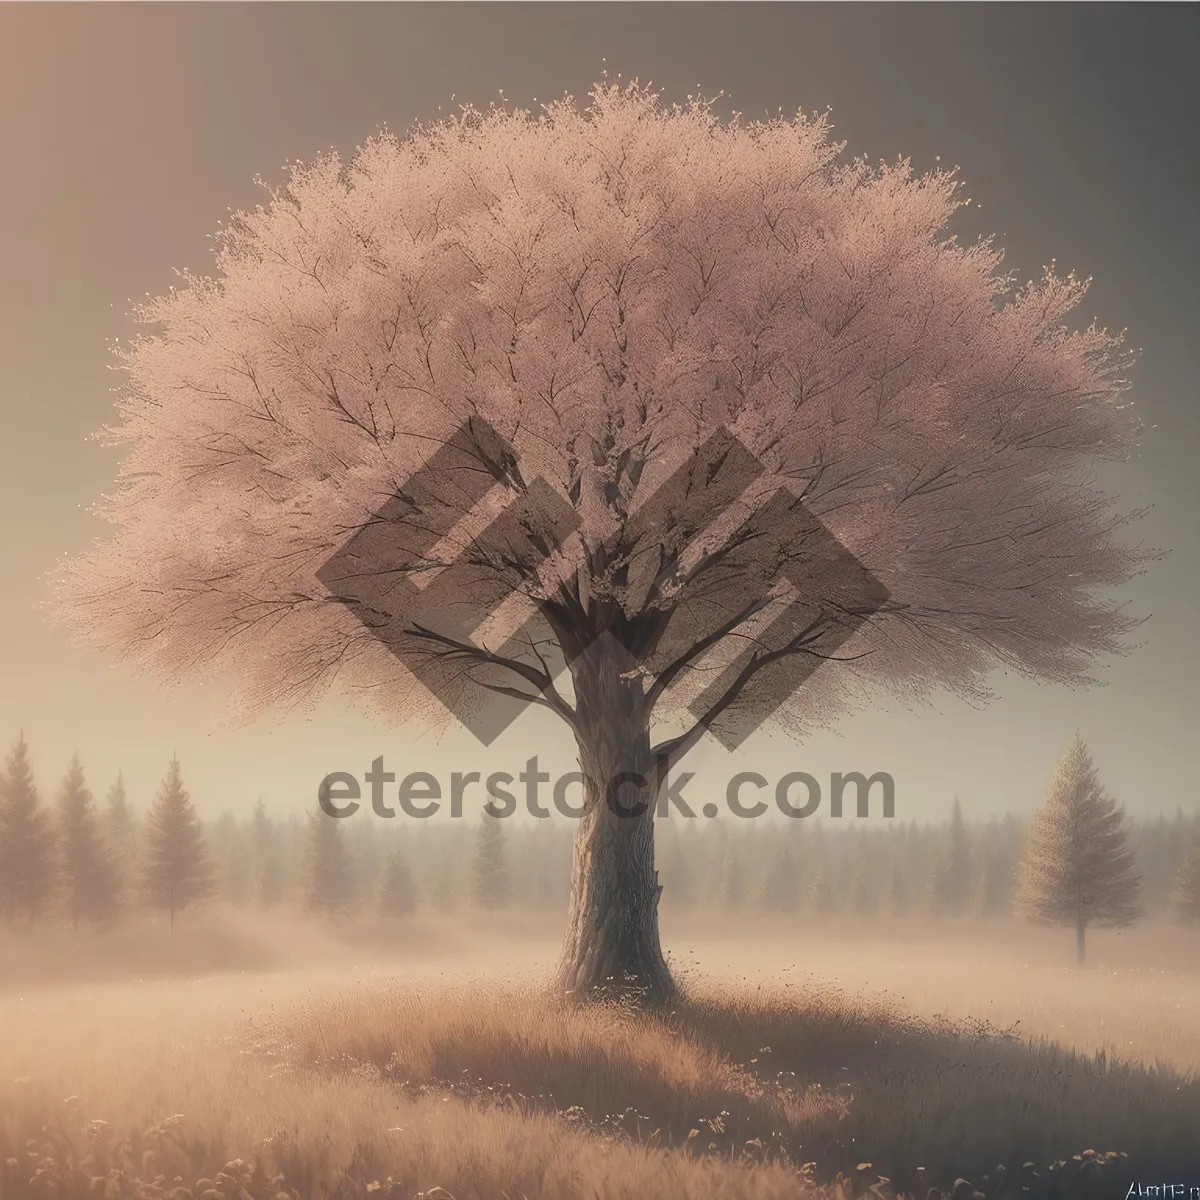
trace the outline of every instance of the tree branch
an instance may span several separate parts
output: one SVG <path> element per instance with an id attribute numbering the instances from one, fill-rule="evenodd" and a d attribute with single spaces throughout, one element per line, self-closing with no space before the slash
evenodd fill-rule
<path id="1" fill-rule="evenodd" d="M 696 642 L 685 652 L 659 672 L 647 695 L 648 711 L 651 711 L 662 694 L 678 674 L 690 663 L 729 634 L 741 624 L 770 603 L 770 597 L 763 597 L 749 603 L 714 632 Z"/>
<path id="2" fill-rule="evenodd" d="M 808 645 L 823 634 L 829 618 L 823 614 L 809 624 L 785 645 L 773 651 L 762 649 L 756 650 L 732 682 L 703 715 L 683 734 L 660 744 L 652 750 L 657 779 L 661 783 L 671 768 L 692 748 L 715 719 L 738 699 L 751 679 L 765 667 L 797 653 L 811 653 Z"/>
<path id="3" fill-rule="evenodd" d="M 552 702 L 543 696 L 533 695 L 523 692 L 520 689 L 487 683 L 477 680 L 471 680 L 478 686 L 494 693 L 521 700 L 528 703 L 540 705 L 558 713 L 559 711 Z"/>
<path id="4" fill-rule="evenodd" d="M 502 692 L 541 703 L 556 713 L 574 730 L 576 726 L 576 713 L 559 694 L 548 671 L 540 670 L 526 663 L 492 652 L 468 642 L 462 642 L 415 624 L 410 631 L 411 636 L 438 644 L 445 649 L 436 653 L 437 657 L 450 660 L 461 659 L 480 664 L 507 668 L 537 688 L 544 700 L 538 700 L 514 689 Z M 500 692 L 500 685 L 489 685 L 477 680 L 472 680 L 479 686 Z"/>

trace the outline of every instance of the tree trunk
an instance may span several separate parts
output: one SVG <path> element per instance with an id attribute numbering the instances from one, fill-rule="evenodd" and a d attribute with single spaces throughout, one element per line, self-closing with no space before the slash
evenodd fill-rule
<path id="1" fill-rule="evenodd" d="M 663 1003 L 675 989 L 661 949 L 658 928 L 658 903 L 661 890 L 654 864 L 654 824 L 657 793 L 650 745 L 649 718 L 640 678 L 622 679 L 618 663 L 601 651 L 573 665 L 577 719 L 576 734 L 583 785 L 583 811 L 575 837 L 568 925 L 561 970 L 562 986 L 575 997 L 588 999 L 627 994 L 647 1004 Z"/>
<path id="2" fill-rule="evenodd" d="M 1083 965 L 1085 961 L 1085 940 L 1086 922 L 1080 917 L 1077 921 L 1077 959 L 1078 965 Z"/>

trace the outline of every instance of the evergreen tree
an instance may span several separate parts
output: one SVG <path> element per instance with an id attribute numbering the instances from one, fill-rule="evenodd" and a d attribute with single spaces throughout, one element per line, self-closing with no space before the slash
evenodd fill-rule
<path id="1" fill-rule="evenodd" d="M 209 859 L 202 825 L 183 783 L 178 758 L 173 757 L 167 774 L 146 817 L 143 876 L 146 899 L 150 905 L 169 914 L 172 932 L 176 913 L 211 895 L 215 887 L 215 873 Z"/>
<path id="2" fill-rule="evenodd" d="M 864 830 L 853 832 L 854 842 L 853 857 L 854 867 L 849 904 L 851 912 L 858 917 L 869 917 L 877 915 L 880 904 L 875 847 L 872 837 Z"/>
<path id="3" fill-rule="evenodd" d="M 253 810 L 249 824 L 249 844 L 248 849 L 250 880 L 250 889 L 256 899 L 261 900 L 263 872 L 274 843 L 274 825 L 267 813 L 265 803 L 260 795 Z"/>
<path id="4" fill-rule="evenodd" d="M 4 773 L 0 780 L 0 904 L 10 923 L 19 913 L 32 920 L 45 908 L 54 892 L 57 883 L 54 829 L 48 812 L 41 807 L 39 794 L 33 775 L 26 743 L 22 733 L 7 758 Z"/>
<path id="5" fill-rule="evenodd" d="M 537 838 L 542 844 L 535 859 L 536 869 L 533 897 L 535 903 L 547 909 L 553 909 L 566 902 L 569 895 L 569 884 L 571 865 L 570 829 L 561 823 L 550 820 L 537 822 Z"/>
<path id="6" fill-rule="evenodd" d="M 911 908 L 911 898 L 910 889 L 903 873 L 898 864 L 892 864 L 891 875 L 887 906 L 889 914 L 894 917 L 901 917 L 909 915 Z"/>
<path id="7" fill-rule="evenodd" d="M 1183 858 L 1175 877 L 1171 899 L 1173 912 L 1177 920 L 1188 923 L 1200 920 L 1200 840 L 1197 840 Z"/>
<path id="8" fill-rule="evenodd" d="M 283 833 L 283 844 L 280 852 L 284 899 L 295 900 L 301 896 L 303 871 L 305 854 L 305 841 L 300 822 L 295 812 L 290 812 Z"/>
<path id="9" fill-rule="evenodd" d="M 213 825 L 209 841 L 211 856 L 217 869 L 220 895 L 232 904 L 243 906 L 249 899 L 252 886 L 251 865 L 248 859 L 248 847 L 240 824 L 233 813 L 226 809 Z"/>
<path id="10" fill-rule="evenodd" d="M 278 845 L 273 841 L 266 851 L 261 867 L 257 889 L 257 899 L 261 908 L 268 909 L 274 907 L 284 899 L 285 887 L 282 853 Z"/>
<path id="11" fill-rule="evenodd" d="M 275 823 L 268 814 L 263 800 L 260 796 L 253 811 L 250 824 L 250 871 L 252 896 L 262 908 L 269 908 L 282 901 L 284 889 L 282 855 Z"/>
<path id="12" fill-rule="evenodd" d="M 303 874 L 303 904 L 308 911 L 322 914 L 330 918 L 345 914 L 351 908 L 354 897 L 354 880 L 350 856 L 344 843 L 339 819 L 329 817 L 324 811 L 308 815 L 308 835 Z"/>
<path id="13" fill-rule="evenodd" d="M 959 916 L 965 912 L 971 886 L 969 840 L 966 832 L 960 800 L 955 796 L 947 844 L 935 867 L 931 882 L 931 912 L 938 916 Z"/>
<path id="14" fill-rule="evenodd" d="M 694 902 L 694 890 L 691 858 L 681 844 L 681 833 L 674 822 L 666 821 L 656 830 L 655 849 L 655 858 L 660 880 L 663 886 L 662 901 L 676 911 L 688 909 Z"/>
<path id="15" fill-rule="evenodd" d="M 1170 842 L 1176 853 L 1182 859 L 1188 845 L 1186 838 L 1188 823 L 1181 805 L 1177 805 L 1176 812 L 1171 825 Z"/>
<path id="16" fill-rule="evenodd" d="M 94 799 L 87 786 L 79 757 L 75 754 L 60 789 L 58 800 L 58 828 L 61 863 L 66 905 L 73 927 L 77 929 L 81 919 L 102 922 L 111 918 L 115 910 L 117 893 L 117 872 L 114 857 L 101 831 L 100 821 Z"/>
<path id="17" fill-rule="evenodd" d="M 1175 815 L 1169 827 L 1167 841 L 1167 852 L 1160 867 L 1162 881 L 1165 887 L 1160 908 L 1164 913 L 1175 913 L 1175 882 L 1191 845 L 1192 839 L 1188 834 L 1188 824 L 1181 807 L 1177 806 Z M 1146 890 L 1144 886 L 1142 899 L 1144 903 Z"/>
<path id="18" fill-rule="evenodd" d="M 256 864 L 260 864 L 265 858 L 271 844 L 274 828 L 273 823 L 267 812 L 264 801 L 260 795 L 252 813 L 250 825 L 251 843 L 254 857 Z"/>
<path id="19" fill-rule="evenodd" d="M 490 817 L 485 812 L 477 829 L 474 856 L 472 864 L 471 895 L 474 904 L 491 912 L 504 908 L 511 902 L 512 884 L 505 851 L 504 830 L 499 818 Z"/>
<path id="20" fill-rule="evenodd" d="M 995 848 L 987 855 L 977 889 L 973 908 L 978 915 L 988 917 L 1001 916 L 1011 911 L 1014 865 L 1002 849 Z"/>
<path id="21" fill-rule="evenodd" d="M 931 856 L 929 832 L 920 828 L 915 819 L 910 819 L 899 835 L 902 845 L 899 861 L 903 863 L 909 911 L 914 914 L 930 897 L 925 890 L 929 885 L 933 872 L 933 860 Z"/>
<path id="22" fill-rule="evenodd" d="M 822 864 L 813 880 L 809 894 L 811 907 L 818 916 L 836 916 L 839 910 L 838 896 L 833 884 L 832 874 L 827 864 Z"/>
<path id="23" fill-rule="evenodd" d="M 430 889 L 435 907 L 439 913 L 450 914 L 458 909 L 462 895 L 461 851 L 454 841 L 446 838 L 436 857 L 436 868 Z"/>
<path id="24" fill-rule="evenodd" d="M 696 906 L 699 883 L 695 869 L 697 854 L 695 831 L 694 826 L 686 824 L 674 830 L 674 839 L 677 857 L 673 879 L 676 907 L 690 910 Z"/>
<path id="25" fill-rule="evenodd" d="M 111 851 L 113 864 L 116 875 L 118 896 L 127 893 L 133 883 L 137 860 L 139 828 L 137 819 L 128 801 L 122 773 L 119 771 L 116 781 L 109 790 L 102 819 L 102 826 L 105 838 Z"/>
<path id="26" fill-rule="evenodd" d="M 1153 822 L 1146 822 L 1137 830 L 1135 848 L 1137 870 L 1143 881 L 1141 900 L 1148 910 L 1161 913 L 1169 906 L 1172 879 L 1178 864 L 1177 849 L 1172 843 L 1172 830 L 1161 810 Z"/>
<path id="27" fill-rule="evenodd" d="M 744 839 L 737 836 L 731 836 L 726 838 L 721 861 L 718 894 L 721 911 L 728 914 L 736 914 L 744 908 L 748 890 L 748 872 L 744 856 Z"/>
<path id="28" fill-rule="evenodd" d="M 373 896 L 378 893 L 387 858 L 385 845 L 377 820 L 372 814 L 352 823 L 346 835 L 347 851 L 351 861 L 357 888 L 362 896 Z"/>
<path id="29" fill-rule="evenodd" d="M 858 863 L 852 885 L 851 904 L 854 915 L 860 917 L 869 917 L 877 915 L 879 908 L 879 898 L 874 871 L 869 863 L 865 860 Z"/>
<path id="30" fill-rule="evenodd" d="M 1135 852 L 1129 844 L 1124 813 L 1102 787 L 1088 751 L 1078 733 L 1054 772 L 1042 805 L 1031 824 L 1025 858 L 1021 863 L 1014 905 L 1018 914 L 1038 924 L 1072 924 L 1076 929 L 1078 962 L 1084 963 L 1086 929 L 1091 923 L 1101 927 L 1127 927 L 1143 916 L 1137 904 L 1141 881 L 1134 870 Z"/>
<path id="31" fill-rule="evenodd" d="M 417 896 L 415 884 L 405 855 L 401 846 L 396 846 L 388 857 L 384 868 L 379 906 L 381 915 L 388 918 L 404 917 L 414 912 L 417 906 Z"/>
<path id="32" fill-rule="evenodd" d="M 764 875 L 759 899 L 762 907 L 777 913 L 795 913 L 799 906 L 801 895 L 800 876 L 791 847 L 778 846 Z"/>

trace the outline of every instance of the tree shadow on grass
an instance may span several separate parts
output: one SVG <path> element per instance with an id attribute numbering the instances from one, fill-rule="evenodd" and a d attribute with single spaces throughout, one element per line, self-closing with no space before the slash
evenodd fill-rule
<path id="1" fill-rule="evenodd" d="M 850 1095 L 846 1116 L 830 1140 L 811 1145 L 812 1157 L 828 1170 L 852 1172 L 861 1161 L 906 1189 L 965 1178 L 990 1197 L 1019 1177 L 1036 1193 L 1067 1194 L 1048 1189 L 1052 1176 L 1078 1175 L 1090 1152 L 1123 1152 L 1104 1171 L 1104 1194 L 1122 1194 L 1133 1179 L 1200 1183 L 1200 1080 L 1163 1064 L 1145 1065 L 1065 1049 L 1046 1039 L 1028 1039 L 981 1021 L 918 1018 L 887 998 L 865 1000 L 825 987 L 738 994 L 703 987 L 691 990 L 668 1021 L 686 1040 L 718 1048 L 734 1063 L 744 1064 L 762 1079 L 842 1091 Z"/>

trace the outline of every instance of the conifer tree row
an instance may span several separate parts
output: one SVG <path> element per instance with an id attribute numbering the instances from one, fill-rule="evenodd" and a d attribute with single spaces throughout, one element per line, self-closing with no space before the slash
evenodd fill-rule
<path id="1" fill-rule="evenodd" d="M 307 911 L 317 918 L 399 921 L 480 911 L 555 912 L 568 894 L 573 822 L 555 819 L 382 820 L 365 811 L 348 820 L 332 820 L 303 798 L 281 816 L 253 795 L 204 820 L 187 795 L 179 762 L 171 763 L 150 812 L 143 810 L 119 773 L 98 806 L 83 763 L 72 761 L 42 799 L 29 746 L 18 736 L 0 773 L 0 925 L 54 921 L 77 929 L 80 937 L 113 922 L 160 912 L 168 924 L 206 898 L 241 909 Z M 1104 793 L 1093 766 L 1091 784 L 1072 788 L 1092 832 L 1047 843 L 1048 816 L 976 818 L 965 795 L 939 823 L 764 819 L 664 820 L 658 833 L 663 910 L 704 912 L 731 922 L 795 920 L 798 937 L 815 922 L 1005 920 L 1019 914 L 1035 919 L 1067 920 L 1060 891 L 1073 844 L 1107 846 L 1103 853 L 1078 851 L 1080 870 L 1115 882 L 1141 875 L 1132 908 L 1158 921 L 1172 917 L 1200 929 L 1200 811 L 1172 810 L 1134 822 L 1115 816 L 1115 801 L 1081 803 L 1080 796 Z M 1084 932 L 1123 920 L 1094 888 L 1085 888 Z M 1034 905 L 1031 889 L 1038 878 L 1043 895 Z"/>

